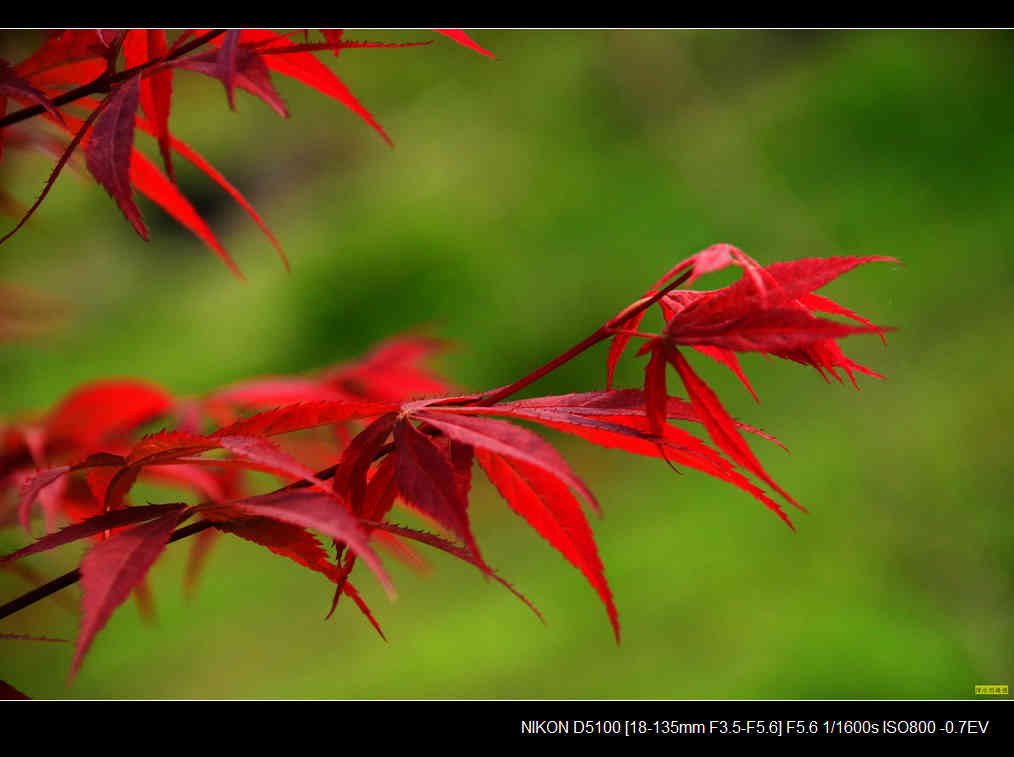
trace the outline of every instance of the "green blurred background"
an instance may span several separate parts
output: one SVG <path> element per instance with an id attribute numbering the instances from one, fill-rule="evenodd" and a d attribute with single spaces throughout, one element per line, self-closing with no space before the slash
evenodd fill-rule
<path id="1" fill-rule="evenodd" d="M 763 263 L 808 256 L 886 254 L 905 263 L 866 265 L 821 291 L 877 322 L 898 327 L 885 348 L 875 336 L 843 342 L 848 355 L 888 377 L 829 386 L 812 369 L 747 354 L 742 362 L 763 402 L 758 407 L 728 371 L 702 358 L 694 361 L 733 414 L 778 436 L 792 451 L 754 445 L 770 474 L 808 508 L 793 533 L 755 500 L 722 482 L 557 435 L 547 435 L 597 493 L 606 515 L 593 524 L 624 632 L 617 647 L 602 607 L 586 581 L 476 477 L 471 517 L 486 559 L 542 609 L 545 627 L 512 595 L 466 566 L 434 553 L 428 578 L 391 565 L 400 596 L 393 605 L 366 573 L 358 581 L 391 641 L 385 645 L 349 604 L 323 623 L 332 592 L 323 578 L 235 538 L 218 545 L 196 597 L 182 595 L 185 549 L 171 547 L 153 571 L 159 622 L 146 626 L 132 602 L 118 611 L 68 688 L 69 645 L 0 641 L 0 677 L 36 698 L 966 698 L 977 684 L 1014 684 L 1014 520 L 1008 452 L 1014 396 L 1010 389 L 1014 218 L 1014 36 L 1008 31 L 472 31 L 472 37 L 499 57 L 494 62 L 442 38 L 425 48 L 344 51 L 330 64 L 393 137 L 395 150 L 343 106 L 278 75 L 274 80 L 293 113 L 287 122 L 244 93 L 230 113 L 220 84 L 195 74 L 179 74 L 171 127 L 244 191 L 277 234 L 293 263 L 288 275 L 255 225 L 215 185 L 179 160 L 180 182 L 249 278 L 242 284 L 195 238 L 142 199 L 153 242 L 141 242 L 100 187 L 68 172 L 31 223 L 0 249 L 0 278 L 50 292 L 75 308 L 66 326 L 46 338 L 0 345 L 0 412 L 48 407 L 79 382 L 105 376 L 144 376 L 180 393 L 199 393 L 248 376 L 311 370 L 358 355 L 385 337 L 418 327 L 457 343 L 438 368 L 463 387 L 485 389 L 512 381 L 587 335 L 683 258 L 715 242 L 731 242 Z M 0 631 L 74 638 L 77 616 L 51 599 L 5 621 Z M 603 345 L 531 388 L 538 395 L 604 388 Z M 45 181 L 52 159 L 9 153 L 4 185 L 29 203 Z M 349 39 L 410 41 L 434 38 L 430 31 L 348 31 Z M 31 564 L 51 576 L 81 555 L 71 547 Z M 644 361 L 630 356 L 619 370 L 620 385 L 638 385 Z M 16 597 L 27 585 L 5 574 L 2 597 Z M 0 533 L 3 552 L 19 547 L 24 535 Z"/>

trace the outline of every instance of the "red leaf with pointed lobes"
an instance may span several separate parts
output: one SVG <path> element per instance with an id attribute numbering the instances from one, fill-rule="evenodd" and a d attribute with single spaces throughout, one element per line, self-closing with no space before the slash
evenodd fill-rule
<path id="1" fill-rule="evenodd" d="M 140 75 L 136 75 L 116 86 L 104 102 L 103 109 L 92 128 L 88 144 L 86 165 L 94 177 L 107 191 L 143 239 L 148 240 L 148 232 L 139 210 L 133 201 L 130 171 L 134 137 L 134 119 L 139 102 Z"/>
<path id="2" fill-rule="evenodd" d="M 451 462 L 429 438 L 418 430 L 409 420 L 401 418 L 394 427 L 396 478 L 400 495 L 410 504 L 435 519 L 439 524 L 458 537 L 481 562 L 480 552 L 470 528 L 467 512 L 468 501 L 463 497 Z"/>
<path id="3" fill-rule="evenodd" d="M 776 307 L 750 312 L 719 323 L 686 323 L 676 317 L 665 328 L 666 340 L 675 345 L 709 346 L 742 352 L 755 351 L 774 353 L 803 349 L 819 341 L 839 338 L 854 334 L 885 331 L 886 327 L 853 326 L 813 316 L 801 308 Z"/>
<path id="4" fill-rule="evenodd" d="M 135 149 L 130 156 L 130 182 L 135 189 L 146 196 L 199 238 L 220 257 L 239 279 L 243 280 L 243 275 L 201 217 L 174 183 L 170 181 L 141 153 Z M 0 239 L 0 244 L 14 234 L 27 220 L 41 203 L 77 145 L 85 135 L 92 120 L 100 114 L 101 109 L 96 107 L 84 122 L 66 114 L 64 127 L 75 136 L 53 170 L 40 196 L 14 229 Z"/>
<path id="5" fill-rule="evenodd" d="M 686 466 L 732 484 L 755 498 L 777 514 L 791 529 L 796 530 L 780 505 L 733 468 L 732 464 L 697 438 L 669 424 L 663 426 L 661 438 L 650 432 L 647 419 L 642 415 L 607 416 L 602 418 L 541 411 L 539 415 L 530 417 L 535 421 L 559 430 L 577 435 L 600 446 L 653 457 L 662 457 L 672 464 Z"/>
<path id="6" fill-rule="evenodd" d="M 129 595 L 131 591 L 147 574 L 150 568 L 166 547 L 169 538 L 186 511 L 179 509 L 155 520 L 116 534 L 92 547 L 81 563 L 82 605 L 82 621 L 69 678 L 75 675 L 96 634 L 102 629 L 114 611 Z"/>
<path id="7" fill-rule="evenodd" d="M 225 86 L 231 107 L 235 109 L 232 88 L 238 86 L 261 99 L 283 118 L 287 118 L 289 114 L 281 98 L 271 82 L 269 67 L 262 56 L 247 48 L 226 48 L 227 38 L 220 49 L 178 59 L 172 63 L 172 67 L 195 71 L 221 80 Z M 236 35 L 233 39 L 233 46 L 241 31 L 235 30 L 225 36 Z"/>
<path id="8" fill-rule="evenodd" d="M 829 313 L 846 317 L 866 325 L 879 332 L 883 343 L 886 345 L 886 340 L 880 328 L 868 320 L 828 298 L 812 293 L 799 297 L 798 302 L 804 307 L 809 310 Z"/>
<path id="9" fill-rule="evenodd" d="M 634 416 L 647 417 L 645 393 L 638 389 L 604 391 L 542 397 L 484 406 L 463 406 L 455 408 L 456 413 L 474 415 L 498 415 L 540 422 L 551 415 L 556 422 L 565 419 L 569 422 L 580 423 L 585 420 L 582 416 L 602 417 L 609 420 L 624 416 Z M 703 419 L 691 403 L 676 397 L 669 396 L 666 405 L 666 419 L 702 423 Z M 785 448 L 777 439 L 761 430 L 737 421 L 737 428 L 762 437 Z"/>
<path id="10" fill-rule="evenodd" d="M 343 542 L 369 566 L 392 599 L 396 596 L 393 586 L 379 559 L 368 543 L 366 535 L 356 518 L 329 496 L 298 489 L 287 490 L 234 502 L 226 506 L 210 505 L 202 509 L 210 512 L 235 510 L 319 531 L 337 541 Z"/>
<path id="11" fill-rule="evenodd" d="M 750 393 L 754 400 L 759 404 L 760 402 L 757 395 L 741 367 L 738 358 L 735 353 L 729 350 L 710 345 L 691 345 L 695 350 L 710 357 L 716 361 L 728 367 L 740 380 Z"/>
<path id="12" fill-rule="evenodd" d="M 478 449 L 475 455 L 490 480 L 515 512 L 522 517 L 583 574 L 599 595 L 606 608 L 617 642 L 620 637 L 618 617 L 611 593 L 603 573 L 603 567 L 595 545 L 592 533 L 577 501 L 566 485 L 540 468 Z"/>
<path id="13" fill-rule="evenodd" d="M 284 75 L 294 78 L 320 92 L 341 102 L 356 113 L 375 129 L 393 147 L 393 142 L 382 128 L 334 73 L 309 52 L 299 52 L 290 54 L 264 56 L 264 61 L 268 68 Z M 287 40 L 266 29 L 247 29 L 242 31 L 241 44 L 259 46 L 261 50 L 268 49 L 272 45 L 288 45 Z M 220 40 L 216 39 L 211 44 L 220 45 Z"/>
<path id="14" fill-rule="evenodd" d="M 691 400 L 703 419 L 709 434 L 714 442 L 735 461 L 760 478 L 777 491 L 789 502 L 801 510 L 805 511 L 794 499 L 771 479 L 739 433 L 735 422 L 727 413 L 712 390 L 700 379 L 680 352 L 672 347 L 664 346 L 667 360 L 674 366 L 681 377 Z"/>
<path id="15" fill-rule="evenodd" d="M 484 418 L 475 418 L 455 413 L 456 408 L 450 407 L 415 412 L 415 417 L 432 425 L 454 440 L 478 449 L 483 449 L 534 465 L 553 475 L 580 493 L 597 513 L 602 514 L 597 501 L 584 483 L 575 475 L 566 462 L 548 443 L 532 432 L 507 422 Z"/>
<path id="16" fill-rule="evenodd" d="M 434 29 L 432 30 L 446 36 L 458 43 L 492 59 L 497 59 L 494 55 L 477 44 L 461 29 Z"/>
<path id="17" fill-rule="evenodd" d="M 562 396 L 561 400 L 573 399 L 570 413 L 565 402 L 557 408 L 531 406 L 503 412 L 504 405 L 480 409 L 489 414 L 507 414 L 579 436 L 599 446 L 652 457 L 663 457 L 672 463 L 687 466 L 732 484 L 759 500 L 792 526 L 780 506 L 746 478 L 735 471 L 730 463 L 700 440 L 686 432 L 669 424 L 663 426 L 661 438 L 650 431 L 644 407 L 643 393 L 638 390 L 623 390 L 616 392 L 595 393 Z M 670 417 L 687 421 L 684 401 L 669 397 Z M 594 395 L 601 395 L 602 407 L 594 407 Z M 524 400 L 511 404 L 535 403 L 545 398 Z M 615 404 L 615 410 L 606 409 L 607 402 Z M 760 433 L 741 424 L 736 424 L 742 428 Z M 692 420 L 702 422 L 694 412 Z M 578 412 L 593 412 L 589 417 Z M 583 406 L 584 397 L 589 404 Z"/>
<path id="18" fill-rule="evenodd" d="M 273 553 L 286 557 L 307 568 L 323 575 L 333 582 L 337 582 L 341 576 L 341 570 L 329 560 L 328 553 L 313 534 L 301 527 L 265 517 L 256 517 L 248 520 L 228 522 L 216 522 L 215 528 L 268 548 Z"/>
<path id="19" fill-rule="evenodd" d="M 679 315 L 685 325 L 718 322 L 743 316 L 759 308 L 773 308 L 793 301 L 825 285 L 839 276 L 860 265 L 871 262 L 900 262 L 893 258 L 882 256 L 846 257 L 811 258 L 772 264 L 758 271 L 765 281 L 763 291 L 758 292 L 753 282 L 745 278 L 716 293 L 712 297 Z"/>

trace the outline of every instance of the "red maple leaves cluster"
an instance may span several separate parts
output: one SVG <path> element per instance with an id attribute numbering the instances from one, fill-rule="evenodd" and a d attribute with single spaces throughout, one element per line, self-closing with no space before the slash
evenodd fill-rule
<path id="1" fill-rule="evenodd" d="M 861 263 L 894 260 L 886 257 L 807 259 L 762 267 L 733 247 L 719 244 L 682 262 L 648 292 L 575 347 L 511 385 L 480 394 L 446 394 L 448 387 L 419 363 L 436 348 L 435 342 L 406 337 L 383 346 L 360 362 L 338 366 L 315 377 L 277 377 L 240 383 L 198 399 L 175 398 L 163 389 L 132 381 L 108 382 L 77 390 L 40 421 L 8 427 L 3 438 L 0 478 L 11 491 L 20 486 L 16 510 L 26 528 L 37 501 L 51 524 L 62 516 L 74 522 L 1 559 L 4 563 L 90 537 L 97 541 L 80 564 L 83 619 L 71 671 L 76 670 L 95 635 L 146 574 L 170 541 L 214 529 L 252 541 L 326 576 L 336 586 L 331 609 L 347 595 L 379 631 L 379 625 L 348 578 L 361 559 L 390 594 L 394 590 L 374 545 L 383 544 L 396 555 L 415 560 L 407 542 L 412 540 L 450 552 L 503 583 L 484 560 L 469 523 L 469 495 L 476 463 L 514 511 L 582 572 L 604 604 L 618 640 L 618 616 L 583 508 L 600 511 L 594 495 L 556 450 L 534 432 L 510 421 L 525 421 L 573 434 L 601 446 L 662 459 L 718 477 L 756 498 L 792 525 L 782 508 L 750 476 L 799 506 L 764 470 L 742 433 L 772 437 L 732 419 L 680 350 L 688 346 L 728 366 L 746 383 L 736 354 L 754 350 L 814 366 L 825 378 L 870 371 L 844 356 L 836 340 L 850 334 L 886 331 L 813 291 Z M 640 354 L 649 353 L 643 389 L 620 389 L 515 400 L 507 398 L 600 341 L 613 339 L 607 362 L 609 376 L 632 338 L 645 339 Z M 128 497 L 135 482 L 151 479 L 194 492 L 196 503 L 134 505 Z M 740 281 L 717 291 L 676 290 L 681 283 L 732 264 L 745 269 Z M 414 510 L 443 534 L 407 529 L 390 520 L 396 502 Z M 244 483 L 243 471 L 265 472 L 280 478 L 281 487 L 266 493 L 252 493 Z M 637 332 L 644 311 L 658 303 L 666 323 L 660 335 Z M 688 399 L 671 396 L 665 382 L 667 364 L 680 376 Z M 137 437 L 137 432 L 157 419 L 172 421 L 172 429 Z M 862 325 L 852 325 L 815 316 L 814 311 L 840 314 Z M 292 434 L 330 427 L 330 436 L 291 439 Z M 193 561 L 199 564 L 209 543 L 197 541 Z M 335 547 L 332 557 L 315 536 L 325 535 Z M 706 440 L 676 423 L 705 431 Z"/>
<path id="2" fill-rule="evenodd" d="M 594 495 L 557 451 L 521 421 L 573 434 L 601 446 L 693 468 L 736 486 L 793 525 L 774 496 L 800 507 L 765 471 L 743 434 L 773 438 L 732 418 L 686 357 L 689 348 L 732 369 L 753 394 L 738 359 L 740 352 L 759 352 L 815 367 L 825 379 L 875 373 L 846 357 L 836 341 L 848 335 L 886 330 L 814 291 L 860 264 L 893 258 L 851 257 L 800 260 L 763 266 L 730 245 L 715 245 L 679 263 L 640 298 L 572 348 L 508 386 L 477 394 L 460 394 L 423 365 L 440 343 L 414 336 L 391 340 L 362 359 L 310 376 L 280 376 L 246 381 L 197 398 L 177 397 L 158 385 L 130 379 L 102 381 L 75 389 L 49 413 L 0 425 L 0 525 L 19 523 L 31 533 L 36 512 L 43 514 L 45 535 L 0 560 L 0 565 L 82 540 L 92 542 L 78 569 L 0 607 L 0 619 L 78 580 L 83 585 L 82 619 L 70 673 L 77 671 L 96 634 L 131 593 L 149 603 L 145 576 L 169 543 L 193 537 L 188 581 L 192 583 L 216 538 L 226 533 L 251 541 L 325 576 L 334 586 L 331 614 L 345 595 L 380 633 L 380 626 L 350 579 L 360 560 L 392 596 L 394 590 L 377 548 L 417 565 L 413 542 L 447 551 L 518 593 L 486 564 L 470 524 L 468 504 L 476 465 L 511 507 L 583 574 L 603 603 L 617 640 L 619 619 L 584 509 L 600 512 Z M 332 71 L 315 56 L 351 48 L 408 46 L 346 40 L 341 30 L 321 30 L 322 42 L 263 30 L 186 30 L 170 42 L 163 30 L 66 30 L 49 34 L 35 53 L 14 66 L 0 60 L 0 147 L 42 147 L 57 155 L 57 164 L 39 198 L 2 242 L 30 217 L 76 149 L 84 149 L 86 166 L 142 237 L 148 234 L 133 192 L 148 196 L 212 248 L 237 276 L 235 263 L 175 184 L 174 158 L 188 159 L 245 208 L 285 259 L 276 240 L 242 194 L 169 129 L 174 77 L 183 70 L 219 79 L 233 108 L 236 88 L 250 92 L 284 117 L 286 109 L 272 82 L 272 73 L 291 77 L 349 107 L 389 141 L 385 132 Z M 517 400 L 512 396 L 599 342 L 609 340 L 607 390 Z M 613 372 L 632 338 L 645 340 L 637 355 L 648 355 L 643 388 L 613 389 Z M 140 505 L 131 496 L 137 482 L 153 482 L 180 490 L 180 502 Z M 738 282 L 713 292 L 677 289 L 733 264 L 744 271 Z M 393 519 L 398 504 L 420 515 L 434 530 L 409 529 Z M 138 130 L 155 138 L 164 171 L 133 144 Z M 658 304 L 665 324 L 660 333 L 639 332 L 643 315 Z M 460 30 L 435 30 L 491 58 Z M 278 488 L 254 489 L 250 472 L 271 475 Z M 679 378 L 687 398 L 672 395 L 667 384 L 669 366 Z M 22 128 L 38 115 L 56 131 Z M 5 116 L 9 99 L 23 109 Z M 14 204 L 0 192 L 0 206 Z"/>
<path id="3" fill-rule="evenodd" d="M 272 72 L 291 78 L 347 106 L 391 143 L 385 131 L 334 72 L 314 55 L 354 48 L 390 48 L 426 45 L 432 42 L 406 43 L 361 42 L 344 39 L 343 30 L 320 30 L 323 42 L 311 42 L 306 31 L 280 35 L 268 30 L 183 30 L 170 44 L 165 29 L 103 30 L 53 30 L 30 57 L 13 66 L 0 58 L 0 159 L 5 146 L 47 150 L 59 158 L 40 196 L 0 242 L 14 234 L 36 210 L 77 148 L 85 150 L 87 170 L 107 191 L 139 235 L 148 240 L 148 230 L 132 195 L 135 190 L 152 200 L 204 242 L 242 279 L 238 266 L 175 183 L 174 154 L 190 162 L 228 193 L 252 217 L 288 265 L 279 243 L 244 196 L 190 146 L 173 136 L 169 126 L 174 78 L 179 71 L 196 72 L 222 81 L 230 108 L 235 109 L 235 91 L 238 87 L 261 99 L 283 118 L 289 114 L 272 81 Z M 165 173 L 134 145 L 137 129 L 156 139 Z M 437 29 L 442 34 L 486 56 L 494 57 L 458 29 Z M 20 127 L 21 122 L 40 115 L 57 131 Z M 19 204 L 0 189 L 0 208 L 14 209 Z M 26 107 L 5 117 L 8 98 Z"/>

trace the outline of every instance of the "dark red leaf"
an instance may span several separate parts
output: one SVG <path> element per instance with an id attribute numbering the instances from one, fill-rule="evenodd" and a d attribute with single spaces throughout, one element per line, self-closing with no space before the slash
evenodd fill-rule
<path id="1" fill-rule="evenodd" d="M 240 521 L 216 522 L 215 529 L 235 535 L 243 539 L 266 547 L 274 553 L 288 558 L 309 569 L 320 573 L 333 582 L 337 582 L 341 576 L 341 570 L 329 560 L 328 553 L 313 534 L 299 526 L 266 517 L 258 517 Z"/>
<path id="2" fill-rule="evenodd" d="M 0 680 L 0 700 L 30 700 L 31 698 L 14 687 L 8 684 L 4 681 Z"/>
<path id="3" fill-rule="evenodd" d="M 233 88 L 238 86 L 263 100 L 283 118 L 289 115 L 284 103 L 271 82 L 269 67 L 262 56 L 249 48 L 235 46 L 242 32 L 234 29 L 226 34 L 221 48 L 178 59 L 172 63 L 173 67 L 195 71 L 221 80 L 225 86 L 230 105 L 234 110 Z M 231 38 L 232 48 L 228 47 Z"/>
<path id="4" fill-rule="evenodd" d="M 390 580 L 379 559 L 367 542 L 367 537 L 356 518 L 329 496 L 298 489 L 283 491 L 230 503 L 227 507 L 255 515 L 319 531 L 337 541 L 343 542 L 366 563 L 378 578 L 389 595 L 394 598 L 395 592 Z M 214 512 L 217 506 L 207 506 L 207 510 Z"/>
<path id="5" fill-rule="evenodd" d="M 396 452 L 396 478 L 400 495 L 409 503 L 433 518 L 442 526 L 461 539 L 477 558 L 480 554 L 469 524 L 467 512 L 467 500 L 463 497 L 450 461 L 430 439 L 419 431 L 409 420 L 401 418 L 394 427 L 394 437 Z"/>
<path id="6" fill-rule="evenodd" d="M 366 475 L 378 452 L 392 431 L 397 417 L 396 413 L 388 413 L 374 421 L 355 437 L 344 450 L 333 480 L 333 489 L 347 500 L 353 512 L 364 516 L 364 504 L 367 487 Z"/>
<path id="7" fill-rule="evenodd" d="M 567 463 L 549 444 L 532 432 L 507 422 L 483 418 L 474 418 L 454 413 L 456 408 L 446 407 L 420 411 L 414 414 L 416 418 L 423 420 L 437 428 L 452 439 L 478 449 L 483 449 L 534 465 L 555 476 L 580 493 L 597 513 L 601 512 L 596 499 L 587 487 L 572 471 Z"/>
<path id="8" fill-rule="evenodd" d="M 169 538 L 186 511 L 180 507 L 174 511 L 155 520 L 115 534 L 93 546 L 81 562 L 82 606 L 82 621 L 70 672 L 71 679 L 78 669 L 95 636 L 104 626 L 114 611 L 129 595 L 131 591 L 146 575 L 152 565 L 164 550 Z"/>
<path id="9" fill-rule="evenodd" d="M 219 73 L 225 87 L 230 108 L 235 111 L 234 92 L 238 70 L 237 57 L 239 51 L 240 29 L 231 29 L 222 37 L 221 46 L 216 57 L 216 62 Z"/>
<path id="10" fill-rule="evenodd" d="M 91 131 L 88 143 L 86 164 L 88 169 L 114 200 L 143 239 L 148 240 L 148 232 L 139 210 L 133 200 L 130 174 L 134 140 L 135 116 L 139 103 L 140 83 L 141 75 L 138 74 L 117 85 L 104 101 L 104 106 Z"/>
<path id="11" fill-rule="evenodd" d="M 265 55 L 263 59 L 268 68 L 284 75 L 292 77 L 326 95 L 337 99 L 356 113 L 381 134 L 388 143 L 393 145 L 387 134 L 334 73 L 309 52 L 278 55 Z M 242 32 L 242 45 L 258 45 L 263 52 L 273 45 L 288 45 L 285 39 L 266 29 L 247 29 Z M 216 39 L 211 44 L 219 45 L 220 41 Z"/>

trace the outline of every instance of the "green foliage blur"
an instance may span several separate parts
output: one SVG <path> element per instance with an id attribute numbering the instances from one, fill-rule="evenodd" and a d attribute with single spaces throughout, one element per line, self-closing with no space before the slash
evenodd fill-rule
<path id="1" fill-rule="evenodd" d="M 213 552 L 196 597 L 183 597 L 184 545 L 172 545 L 152 574 L 159 620 L 145 625 L 132 602 L 121 608 L 97 639 L 76 681 L 64 686 L 72 646 L 0 640 L 0 678 L 39 698 L 972 698 L 974 684 L 1014 684 L 1014 515 L 1010 461 L 1014 232 L 1014 36 L 1009 32 L 946 31 L 470 31 L 497 58 L 494 62 L 442 38 L 424 48 L 346 50 L 328 62 L 393 137 L 394 149 L 341 104 L 275 75 L 292 115 L 286 122 L 243 92 L 230 113 L 221 85 L 197 74 L 178 74 L 171 127 L 242 189 L 275 232 L 293 263 L 288 274 L 252 221 L 200 173 L 178 160 L 180 182 L 249 278 L 242 284 L 200 242 L 142 199 L 153 241 L 140 241 L 98 184 L 67 172 L 30 224 L 0 248 L 0 280 L 33 287 L 66 303 L 72 315 L 52 334 L 0 345 L 0 413 L 46 408 L 80 382 L 107 376 L 143 376 L 185 395 L 257 375 L 310 371 L 360 354 L 382 338 L 418 328 L 456 344 L 438 365 L 452 381 L 477 391 L 508 383 L 580 340 L 635 298 L 677 261 L 715 242 L 733 243 L 763 263 L 812 256 L 884 254 L 905 263 L 864 266 L 821 291 L 878 323 L 896 326 L 886 349 L 874 335 L 845 340 L 846 354 L 887 377 L 829 386 L 812 369 L 747 354 L 742 363 L 763 403 L 757 406 L 727 370 L 700 357 L 693 362 L 734 415 L 775 435 L 792 450 L 753 445 L 770 474 L 810 511 L 792 514 L 798 534 L 741 491 L 697 473 L 548 434 L 598 496 L 606 516 L 592 523 L 623 625 L 622 645 L 615 645 L 604 610 L 584 578 L 511 511 L 477 472 L 472 505 L 473 527 L 487 560 L 542 610 L 545 627 L 510 594 L 466 565 L 427 551 L 428 577 L 391 565 L 400 596 L 393 605 L 365 571 L 357 582 L 391 640 L 385 645 L 349 603 L 324 623 L 332 592 L 322 577 L 234 538 Z M 4 621 L 0 631 L 75 638 L 76 587 Z M 530 389 L 539 395 L 605 388 L 604 344 Z M 50 157 L 6 153 L 3 185 L 29 205 L 53 166 Z M 48 577 L 70 568 L 82 552 L 76 545 L 29 563 Z M 345 38 L 412 42 L 437 37 L 428 31 L 348 31 Z M 618 373 L 620 386 L 638 386 L 645 362 L 629 354 Z M 30 586 L 8 573 L 0 577 L 4 602 Z M 4 553 L 24 544 L 24 533 L 0 533 Z M 724 286 L 732 276 L 717 275 L 700 286 Z"/>

